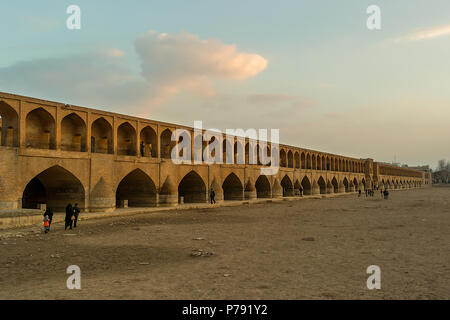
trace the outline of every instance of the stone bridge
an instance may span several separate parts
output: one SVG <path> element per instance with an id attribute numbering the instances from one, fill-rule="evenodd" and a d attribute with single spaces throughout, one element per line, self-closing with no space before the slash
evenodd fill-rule
<path id="1" fill-rule="evenodd" d="M 171 141 L 172 132 L 176 129 L 186 129 L 192 136 L 196 133 L 193 128 L 81 107 L 0 92 L 1 137 L 0 143 L 0 208 L 36 208 L 45 203 L 57 211 L 63 209 L 67 203 L 77 203 L 86 211 L 110 211 L 119 206 L 141 207 L 160 206 L 175 206 L 181 203 L 206 202 L 211 188 L 216 191 L 216 200 L 222 201 L 288 197 L 350 192 L 376 187 L 391 189 L 420 187 L 429 183 L 425 172 L 375 162 L 371 159 L 359 159 L 280 144 L 278 148 L 280 167 L 275 175 L 262 175 L 258 151 L 253 152 L 255 142 L 245 138 L 245 149 L 237 137 L 233 147 L 224 140 L 222 152 L 230 148 L 237 158 L 240 149 L 245 150 L 245 164 L 174 164 L 170 158 L 170 152 L 177 142 Z M 255 153 L 257 161 L 253 163 L 248 161 Z M 141 141 L 145 146 L 143 156 L 140 151 Z M 212 140 L 201 144 L 205 148 Z"/>

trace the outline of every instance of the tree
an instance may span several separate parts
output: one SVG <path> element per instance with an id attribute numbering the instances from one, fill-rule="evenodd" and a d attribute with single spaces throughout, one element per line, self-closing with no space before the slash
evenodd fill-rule
<path id="1" fill-rule="evenodd" d="M 445 160 L 446 159 L 442 159 L 438 161 L 437 174 L 437 178 L 438 182 L 447 183 L 449 183 L 450 171 L 450 162 Z"/>

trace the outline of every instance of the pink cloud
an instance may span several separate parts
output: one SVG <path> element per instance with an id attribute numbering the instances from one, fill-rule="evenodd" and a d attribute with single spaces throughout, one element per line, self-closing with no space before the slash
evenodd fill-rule
<path id="1" fill-rule="evenodd" d="M 138 38 L 135 43 L 137 52 L 141 60 L 142 74 L 145 79 L 156 87 L 153 103 L 160 104 L 171 96 L 176 94 L 182 90 L 190 90 L 206 96 L 215 95 L 213 80 L 220 79 L 243 80 L 254 76 L 261 72 L 267 67 L 268 61 L 260 55 L 238 51 L 235 44 L 227 45 L 216 39 L 212 38 L 202 41 L 198 36 L 185 32 L 172 35 L 166 34 L 158 34 L 154 31 L 150 31 Z"/>

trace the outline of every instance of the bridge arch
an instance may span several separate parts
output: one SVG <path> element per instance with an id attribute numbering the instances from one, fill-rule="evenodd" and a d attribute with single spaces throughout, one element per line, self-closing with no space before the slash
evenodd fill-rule
<path id="1" fill-rule="evenodd" d="M 327 193 L 326 189 L 327 191 L 326 183 L 323 177 L 321 176 L 320 176 L 317 182 L 319 187 L 320 193 L 321 194 L 325 194 Z"/>
<path id="2" fill-rule="evenodd" d="M 288 168 L 294 168 L 293 158 L 293 154 L 291 150 L 289 150 L 287 154 L 288 164 Z"/>
<path id="3" fill-rule="evenodd" d="M 74 204 L 77 203 L 80 208 L 85 208 L 85 188 L 79 179 L 69 171 L 59 165 L 55 165 L 43 171 L 30 180 L 23 190 L 22 201 L 22 208 L 37 209 L 39 204 L 46 204 L 55 211 L 63 211 L 68 203 Z"/>
<path id="4" fill-rule="evenodd" d="M 303 190 L 303 194 L 306 195 L 311 195 L 312 193 L 312 188 L 311 183 L 307 176 L 303 176 L 305 177 L 302 180 L 301 185 Z"/>
<path id="5" fill-rule="evenodd" d="M 255 185 L 257 196 L 257 198 L 271 198 L 271 186 L 267 176 L 263 175 L 260 175 L 257 180 L 256 179 Z"/>
<path id="6" fill-rule="evenodd" d="M 282 147 L 280 150 L 280 165 L 281 167 L 285 167 L 287 166 L 286 163 L 287 165 L 286 157 L 286 153 L 284 149 Z"/>
<path id="7" fill-rule="evenodd" d="M 118 127 L 117 132 L 117 155 L 123 155 L 136 156 L 136 140 L 137 140 L 135 128 L 128 122 L 124 122 Z"/>
<path id="8" fill-rule="evenodd" d="M 244 192 L 243 186 L 239 178 L 236 174 L 232 172 L 225 179 L 222 185 L 222 187 L 224 194 L 224 200 L 243 200 Z"/>
<path id="9" fill-rule="evenodd" d="M 294 162 L 295 168 L 299 169 L 300 167 L 300 156 L 298 152 L 295 152 L 294 157 Z"/>
<path id="10" fill-rule="evenodd" d="M 178 186 L 178 193 L 180 197 L 184 197 L 184 203 L 204 203 L 207 201 L 206 194 L 207 190 L 206 189 L 206 184 L 198 173 L 194 171 L 190 171 L 190 172 L 186 174 L 180 182 Z"/>
<path id="11" fill-rule="evenodd" d="M 44 108 L 40 107 L 29 112 L 26 117 L 26 147 L 40 149 L 56 149 L 56 126 L 54 117 L 47 111 Z"/>
<path id="12" fill-rule="evenodd" d="M 294 196 L 294 188 L 291 180 L 289 176 L 287 175 L 285 175 L 281 181 L 281 185 L 283 192 L 283 197 Z"/>
<path id="13" fill-rule="evenodd" d="M 168 128 L 167 128 L 161 132 L 160 137 L 160 157 L 164 159 L 170 159 L 171 157 L 171 152 L 176 143 L 176 141 L 172 141 L 171 136 L 172 138 L 172 131 Z"/>
<path id="14" fill-rule="evenodd" d="M 85 122 L 80 116 L 73 112 L 73 113 L 66 115 L 63 119 L 61 123 L 61 150 L 68 151 L 87 152 L 87 144 L 86 137 L 87 133 L 86 126 Z"/>
<path id="15" fill-rule="evenodd" d="M 306 169 L 306 157 L 304 152 L 302 152 L 301 155 L 301 167 L 302 169 Z"/>
<path id="16" fill-rule="evenodd" d="M 347 177 L 344 177 L 343 182 L 343 184 L 345 188 L 345 192 L 349 192 L 349 183 Z"/>
<path id="17" fill-rule="evenodd" d="M 19 124 L 18 115 L 15 109 L 5 102 L 0 100 L 0 146 L 18 147 L 19 143 Z"/>
<path id="18" fill-rule="evenodd" d="M 331 182 L 331 183 L 333 187 L 334 193 L 338 193 L 339 191 L 339 185 L 337 180 L 336 177 L 333 177 L 332 181 Z"/>
<path id="19" fill-rule="evenodd" d="M 154 129 L 150 126 L 146 126 L 141 130 L 140 135 L 140 141 L 145 143 L 144 144 L 144 156 L 148 156 L 152 157 L 157 158 L 157 152 L 158 148 L 157 144 L 158 142 L 157 135 Z"/>
<path id="20" fill-rule="evenodd" d="M 153 181 L 145 172 L 140 169 L 135 169 L 128 174 L 121 180 L 116 189 L 116 206 L 121 208 L 123 200 L 128 200 L 128 207 L 151 207 L 156 206 L 156 187 Z"/>
<path id="21" fill-rule="evenodd" d="M 100 117 L 93 122 L 91 126 L 91 152 L 96 153 L 104 153 L 113 154 L 114 150 L 113 143 L 112 125 L 104 118 Z"/>

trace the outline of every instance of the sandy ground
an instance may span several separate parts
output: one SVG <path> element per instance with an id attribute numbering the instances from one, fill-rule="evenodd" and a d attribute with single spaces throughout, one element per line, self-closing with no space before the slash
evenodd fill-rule
<path id="1" fill-rule="evenodd" d="M 62 224 L 55 224 L 50 234 L 44 235 L 40 227 L 31 227 L 0 232 L 0 299 L 450 299 L 450 188 L 429 188 L 392 192 L 389 201 L 382 200 L 378 194 L 373 198 L 349 196 L 317 200 L 317 199 L 173 212 L 83 221 L 75 231 L 64 231 Z M 81 269 L 81 290 L 68 290 L 66 268 L 70 265 L 78 265 Z M 368 290 L 366 268 L 370 265 L 378 265 L 381 269 L 381 290 Z M 198 250 L 203 250 L 204 255 L 192 256 Z"/>

